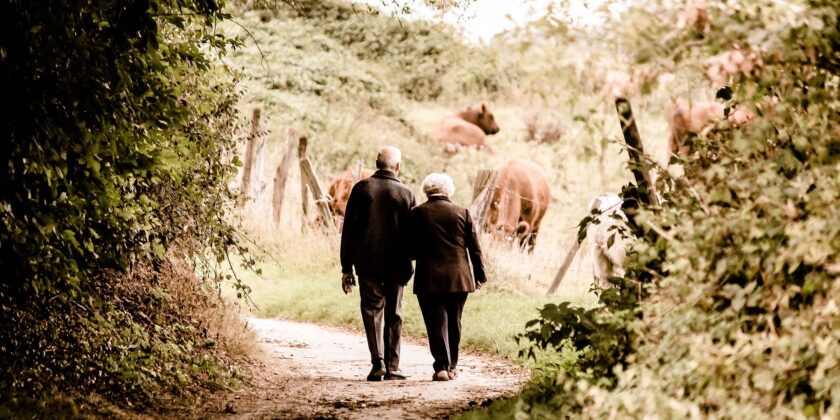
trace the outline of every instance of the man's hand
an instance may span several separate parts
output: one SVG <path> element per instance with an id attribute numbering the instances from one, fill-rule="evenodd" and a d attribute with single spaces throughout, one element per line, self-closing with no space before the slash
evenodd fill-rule
<path id="1" fill-rule="evenodd" d="M 481 290 L 484 284 L 483 282 L 476 282 L 476 290 Z"/>
<path id="2" fill-rule="evenodd" d="M 342 288 L 345 294 L 348 294 L 352 292 L 352 288 L 356 285 L 356 281 L 354 276 L 351 272 L 346 274 L 342 274 Z"/>

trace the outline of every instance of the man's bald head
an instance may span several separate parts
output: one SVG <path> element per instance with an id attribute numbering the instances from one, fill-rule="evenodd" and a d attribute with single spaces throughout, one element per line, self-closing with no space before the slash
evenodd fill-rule
<path id="1" fill-rule="evenodd" d="M 401 156 L 401 152 L 398 148 L 391 146 L 384 146 L 379 151 L 376 161 L 376 165 L 377 169 L 383 169 L 398 172 L 400 168 Z"/>

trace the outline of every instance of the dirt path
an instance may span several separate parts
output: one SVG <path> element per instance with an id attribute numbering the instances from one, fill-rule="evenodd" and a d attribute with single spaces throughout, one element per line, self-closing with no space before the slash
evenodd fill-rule
<path id="1" fill-rule="evenodd" d="M 459 365 L 460 375 L 457 380 L 448 382 L 432 382 L 432 358 L 426 346 L 402 343 L 401 368 L 410 378 L 404 381 L 365 382 L 369 367 L 366 342 L 363 335 L 315 325 L 268 319 L 249 319 L 249 323 L 256 333 L 265 354 L 264 360 L 257 366 L 252 383 L 216 402 L 209 405 L 204 413 L 193 413 L 203 418 L 351 418 L 429 418 L 446 417 L 475 405 L 486 404 L 490 400 L 513 394 L 523 386 L 528 377 L 526 369 L 502 360 L 476 355 L 463 355 Z"/>

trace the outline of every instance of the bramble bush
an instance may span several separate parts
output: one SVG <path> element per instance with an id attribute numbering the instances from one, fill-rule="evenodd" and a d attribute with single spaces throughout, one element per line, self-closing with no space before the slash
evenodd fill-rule
<path id="1" fill-rule="evenodd" d="M 639 239 L 629 252 L 626 277 L 610 279 L 614 287 L 601 292 L 599 307 L 586 310 L 563 304 L 546 306 L 522 336 L 534 349 L 574 351 L 579 357 L 573 366 L 555 370 L 534 382 L 518 401 L 509 402 L 491 414 L 554 418 L 558 416 L 607 417 L 762 417 L 840 417 L 840 283 L 840 212 L 837 205 L 840 194 L 840 36 L 839 2 L 819 0 L 794 5 L 783 2 L 723 3 L 707 5 L 712 29 L 674 25 L 681 10 L 653 4 L 629 9 L 622 20 L 646 35 L 636 37 L 639 64 L 680 69 L 702 62 L 703 58 L 734 47 L 759 52 L 764 62 L 757 74 L 736 74 L 729 89 L 719 92 L 728 105 L 742 104 L 758 114 L 752 123 L 736 128 L 721 120 L 717 129 L 692 139 L 694 150 L 687 158 L 671 160 L 685 167 L 686 178 L 672 178 L 661 172 L 657 186 L 666 201 L 660 206 L 644 206 L 628 220 Z"/>

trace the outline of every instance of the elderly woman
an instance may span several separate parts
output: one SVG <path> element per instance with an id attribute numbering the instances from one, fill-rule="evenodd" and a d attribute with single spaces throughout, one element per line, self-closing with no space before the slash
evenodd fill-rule
<path id="1" fill-rule="evenodd" d="M 424 179 L 422 188 L 429 200 L 412 209 L 410 215 L 413 242 L 413 253 L 416 260 L 414 287 L 425 323 L 430 349 L 434 359 L 434 381 L 447 381 L 457 378 L 457 366 L 461 333 L 461 316 L 468 294 L 481 288 L 486 281 L 480 248 L 475 227 L 468 210 L 451 202 L 449 198 L 454 192 L 454 185 L 450 177 L 445 174 L 432 173 Z"/>

